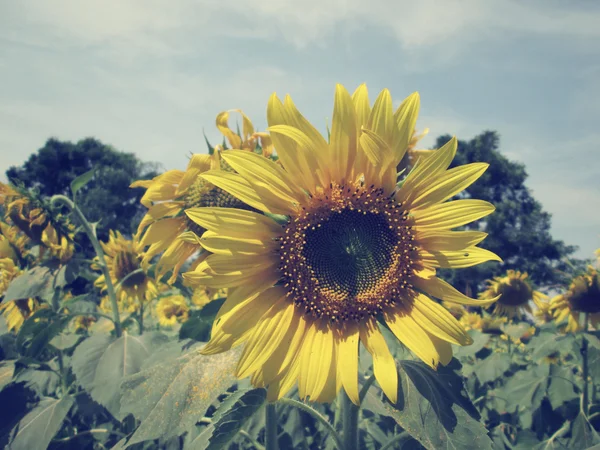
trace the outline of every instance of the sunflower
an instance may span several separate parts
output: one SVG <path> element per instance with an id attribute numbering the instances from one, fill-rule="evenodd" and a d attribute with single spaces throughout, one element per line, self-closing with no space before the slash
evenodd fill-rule
<path id="1" fill-rule="evenodd" d="M 156 267 L 157 278 L 161 278 L 171 268 L 172 274 L 167 282 L 174 283 L 183 264 L 200 249 L 197 237 L 205 230 L 189 219 L 182 211 L 194 207 L 213 206 L 235 208 L 244 208 L 245 204 L 225 191 L 199 176 L 200 174 L 210 170 L 222 170 L 231 175 L 233 171 L 220 157 L 220 148 L 217 147 L 211 155 L 203 154 L 193 154 L 185 172 L 178 170 L 171 170 L 150 180 L 135 181 L 130 187 L 142 187 L 147 189 L 140 202 L 149 209 L 140 223 L 137 235 L 143 246 L 149 246 L 143 261 L 144 265 L 148 264 L 153 257 L 162 253 Z M 240 137 L 228 127 L 229 112 L 221 112 L 216 119 L 217 126 L 232 146 L 254 152 L 259 140 L 265 155 L 269 155 L 272 147 L 269 139 L 261 136 L 265 133 L 255 133 L 251 122 L 241 111 L 237 110 L 243 116 L 243 131 Z M 200 257 L 196 263 L 202 262 Z"/>
<path id="2" fill-rule="evenodd" d="M 532 300 L 538 308 L 543 304 L 543 300 L 548 297 L 540 292 L 533 289 L 528 279 L 528 274 L 512 270 L 508 270 L 505 276 L 501 277 L 496 277 L 492 280 L 488 280 L 488 288 L 479 295 L 482 300 L 486 300 L 501 296 L 495 305 L 494 313 L 500 315 L 504 315 L 510 318 L 519 317 L 526 311 L 533 313 L 528 301 Z"/>
<path id="3" fill-rule="evenodd" d="M 6 321 L 9 330 L 13 330 L 18 331 L 26 319 L 32 315 L 36 310 L 40 309 L 41 305 L 37 300 L 31 298 L 29 299 L 20 299 L 14 300 L 0 304 L 0 311 L 3 315 Z M 22 274 L 22 270 L 17 266 L 11 258 L 2 258 L 0 261 L 0 297 L 2 297 L 8 288 L 12 280 Z"/>
<path id="4" fill-rule="evenodd" d="M 141 243 L 135 239 L 131 240 L 125 239 L 120 232 L 111 230 L 108 242 L 101 242 L 112 283 L 115 288 L 118 300 L 124 310 L 136 310 L 135 305 L 142 301 L 148 301 L 156 297 L 158 293 L 157 286 L 142 266 L 143 254 L 143 248 Z M 102 274 L 95 280 L 94 285 L 102 291 L 106 290 L 106 277 Z M 96 270 L 101 269 L 96 262 L 91 265 Z M 109 304 L 104 305 L 109 309 Z"/>
<path id="5" fill-rule="evenodd" d="M 73 256 L 74 248 L 73 240 L 74 236 L 74 226 L 66 221 L 64 216 L 51 214 L 45 202 L 27 192 L 19 190 L 8 185 L 0 183 L 0 205 L 5 205 L 5 215 L 7 220 L 22 231 L 34 244 L 40 244 L 42 248 L 42 256 L 47 249 L 51 256 L 58 259 L 63 263 L 67 262 Z"/>
<path id="6" fill-rule="evenodd" d="M 553 321 L 554 318 L 552 313 L 550 310 L 550 302 L 543 302 L 534 310 L 533 314 L 538 324 L 545 324 Z"/>
<path id="7" fill-rule="evenodd" d="M 189 311 L 190 309 L 186 300 L 182 295 L 173 295 L 161 298 L 156 305 L 156 313 L 160 325 L 170 327 L 179 322 L 180 323 L 185 322 L 189 317 Z"/>
<path id="8" fill-rule="evenodd" d="M 581 329 L 579 322 L 579 313 L 586 313 L 594 327 L 598 327 L 600 323 L 600 277 L 597 270 L 589 265 L 586 273 L 573 279 L 567 292 L 554 297 L 550 302 L 550 311 L 558 324 L 567 318 L 567 324 L 563 330 L 567 332 L 575 332 Z"/>
<path id="9" fill-rule="evenodd" d="M 431 367 L 451 362 L 451 344 L 466 345 L 473 341 L 455 318 L 428 295 L 458 304 L 489 305 L 496 299 L 481 302 L 467 297 L 436 276 L 438 267 L 462 268 L 498 258 L 495 254 L 475 246 L 487 236 L 480 231 L 449 231 L 491 213 L 495 208 L 487 202 L 469 199 L 443 203 L 475 181 L 486 169 L 488 164 L 472 164 L 447 170 L 457 150 L 455 138 L 415 168 L 398 188 L 396 166 L 406 152 L 417 117 L 420 97 L 416 93 L 407 98 L 394 114 L 389 90 L 382 91 L 371 109 L 364 84 L 351 97 L 343 86 L 337 85 L 329 143 L 299 112 L 288 96 L 283 103 L 273 94 L 267 108 L 269 128 L 281 166 L 254 153 L 236 150 L 223 151 L 222 157 L 238 174 L 210 171 L 201 176 L 262 212 L 221 208 L 192 208 L 185 213 L 200 226 L 207 229 L 200 242 L 211 254 L 183 279 L 192 284 L 231 289 L 214 323 L 210 342 L 203 349 L 204 354 L 221 353 L 241 343 L 246 344 L 235 372 L 240 379 L 250 375 L 254 386 L 268 386 L 268 399 L 280 399 L 298 380 L 299 396 L 321 402 L 332 401 L 340 387 L 358 404 L 358 348 L 360 341 L 373 356 L 374 374 L 390 400 L 396 401 L 398 381 L 394 360 L 376 320 L 381 317 L 399 340 Z"/>
<path id="10" fill-rule="evenodd" d="M 11 258 L 16 265 L 27 256 L 27 238 L 15 227 L 4 222 L 0 221 L 0 258 Z"/>
<path id="11" fill-rule="evenodd" d="M 473 330 L 483 331 L 484 322 L 484 318 L 480 314 L 473 312 L 467 312 L 461 316 L 459 320 L 460 324 L 467 330 L 475 329 Z"/>

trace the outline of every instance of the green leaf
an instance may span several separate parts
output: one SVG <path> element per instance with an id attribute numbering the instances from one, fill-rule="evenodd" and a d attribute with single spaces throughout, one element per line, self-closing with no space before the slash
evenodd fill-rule
<path id="1" fill-rule="evenodd" d="M 51 340 L 62 331 L 69 321 L 67 317 L 57 314 L 49 308 L 42 308 L 37 311 L 24 322 L 19 331 L 16 342 L 19 353 L 25 357 L 36 358 L 46 347 Z"/>
<path id="2" fill-rule="evenodd" d="M 194 315 L 182 324 L 179 333 L 179 339 L 191 339 L 195 341 L 204 342 L 208 342 L 212 328 L 212 324 L 206 321 L 198 315 Z"/>
<path id="3" fill-rule="evenodd" d="M 81 335 L 71 334 L 67 334 L 61 333 L 56 336 L 49 341 L 50 345 L 51 345 L 58 350 L 67 350 L 74 347 L 78 343 L 82 337 Z"/>
<path id="4" fill-rule="evenodd" d="M 69 285 L 75 281 L 79 274 L 80 266 L 79 262 L 71 259 L 68 263 L 61 265 L 55 277 L 53 284 L 54 288 L 62 288 Z"/>
<path id="5" fill-rule="evenodd" d="M 518 323 L 510 323 L 503 326 L 502 329 L 507 335 L 516 339 L 520 339 L 524 335 L 526 331 L 528 331 L 531 325 L 525 322 Z"/>
<path id="6" fill-rule="evenodd" d="M 550 365 L 549 383 L 547 389 L 547 394 L 553 410 L 559 408 L 562 404 L 575 399 L 579 397 L 574 388 L 575 378 L 570 368 Z"/>
<path id="7" fill-rule="evenodd" d="M 561 335 L 549 332 L 542 332 L 538 335 L 533 337 L 527 346 L 528 349 L 533 349 L 532 357 L 534 360 L 538 360 L 557 352 L 562 354 L 565 353 L 570 353 L 577 350 L 577 343 L 572 335 Z"/>
<path id="8" fill-rule="evenodd" d="M 36 297 L 45 297 L 53 293 L 54 272 L 48 267 L 44 266 L 36 266 L 12 280 L 4 296 L 3 302 L 22 299 L 26 299 Z"/>
<path id="9" fill-rule="evenodd" d="M 581 410 L 572 423 L 571 438 L 569 444 L 569 448 L 578 449 L 586 449 L 594 445 L 600 444 L 600 437 Z"/>
<path id="10" fill-rule="evenodd" d="M 550 369 L 548 365 L 540 365 L 532 369 L 518 372 L 508 379 L 504 386 L 498 390 L 508 402 L 507 411 L 512 412 L 516 411 L 521 406 L 526 406 L 532 410 L 539 408 L 543 399 L 546 395 L 546 391 Z"/>
<path id="11" fill-rule="evenodd" d="M 83 187 L 92 180 L 95 172 L 95 168 L 89 171 L 82 174 L 78 176 L 71 182 L 70 186 L 73 198 L 75 198 L 76 193 Z"/>
<path id="12" fill-rule="evenodd" d="M 89 393 L 93 400 L 104 406 L 113 416 L 119 418 L 121 392 L 119 387 L 122 380 L 140 370 L 144 362 L 163 344 L 167 341 L 167 337 L 161 333 L 147 333 L 141 336 L 133 336 L 126 332 L 118 339 L 108 335 L 94 335 L 83 341 L 74 351 L 72 361 L 72 369 L 80 385 Z"/>
<path id="13" fill-rule="evenodd" d="M 474 357 L 480 350 L 484 348 L 489 341 L 491 336 L 489 334 L 480 332 L 477 330 L 469 330 L 468 333 L 473 339 L 473 344 L 466 346 L 454 346 L 454 353 L 459 360 L 463 360 L 467 358 Z"/>
<path id="14" fill-rule="evenodd" d="M 600 350 L 600 340 L 595 334 L 589 333 L 583 333 L 587 340 L 589 344 L 590 345 L 599 350 Z"/>
<path id="15" fill-rule="evenodd" d="M 7 361 L 0 361 L 0 390 L 2 390 L 7 384 L 11 382 L 15 369 L 15 360 L 11 360 Z"/>
<path id="16" fill-rule="evenodd" d="M 198 353 L 198 346 L 174 359 L 151 367 L 124 380 L 121 386 L 122 395 L 121 408 L 121 417 L 131 414 L 142 423 L 130 439 L 127 445 L 160 438 L 164 439 L 180 435 L 194 427 L 196 423 L 220 394 L 224 393 L 235 381 L 233 372 L 239 358 L 240 350 L 236 349 L 221 354 L 206 356 Z"/>
<path id="17" fill-rule="evenodd" d="M 13 440 L 7 447 L 11 450 L 46 450 L 52 439 L 59 430 L 73 403 L 73 398 L 69 396 L 65 396 L 60 399 L 47 398 L 42 399 L 35 408 L 19 421 L 18 425 L 14 428 L 13 432 L 16 433 Z"/>
<path id="18" fill-rule="evenodd" d="M 478 362 L 474 367 L 475 374 L 481 383 L 493 382 L 503 376 L 503 374 L 509 370 L 511 365 L 511 357 L 506 353 L 502 353 L 494 352 L 488 357 Z"/>
<path id="19" fill-rule="evenodd" d="M 479 415 L 464 389 L 462 378 L 459 373 L 461 366 L 455 358 L 447 367 L 439 367 L 437 372 L 421 362 L 413 361 L 400 361 L 398 401 L 395 405 L 384 403 L 371 387 L 361 406 L 375 413 L 393 418 L 403 428 L 426 448 L 431 450 L 448 449 L 492 449 L 492 442 L 483 423 L 481 424 Z"/>
<path id="20" fill-rule="evenodd" d="M 199 436 L 190 443 L 189 450 L 217 450 L 227 448 L 227 446 L 234 438 L 250 417 L 260 409 L 266 400 L 266 389 L 251 389 L 253 390 L 239 391 L 232 394 L 224 400 L 218 408 L 213 417 L 211 426 L 206 428 Z"/>

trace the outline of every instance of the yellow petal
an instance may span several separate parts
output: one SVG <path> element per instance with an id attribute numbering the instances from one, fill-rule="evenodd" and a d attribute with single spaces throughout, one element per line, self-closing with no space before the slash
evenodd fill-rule
<path id="1" fill-rule="evenodd" d="M 440 339 L 433 335 L 429 335 L 429 336 L 439 355 L 439 361 L 443 366 L 447 365 L 451 362 L 453 355 L 451 344 L 446 341 Z"/>
<path id="2" fill-rule="evenodd" d="M 259 194 L 265 190 L 276 194 L 289 203 L 299 203 L 304 200 L 305 195 L 292 183 L 287 174 L 281 167 L 271 160 L 252 152 L 236 150 L 223 151 L 221 155 L 233 169 L 234 169 L 248 181 L 255 189 Z"/>
<path id="3" fill-rule="evenodd" d="M 276 245 L 275 241 L 269 238 L 264 240 L 252 238 L 245 238 L 226 236 L 222 235 L 209 230 L 204 233 L 199 241 L 202 247 L 212 253 L 232 256 L 237 255 L 256 255 L 274 251 Z"/>
<path id="4" fill-rule="evenodd" d="M 396 403 L 397 399 L 398 385 L 398 376 L 395 362 L 381 333 L 375 320 L 372 319 L 360 327 L 360 338 L 366 348 L 373 357 L 374 374 L 380 386 L 388 398 L 392 403 Z"/>
<path id="5" fill-rule="evenodd" d="M 272 307 L 265 313 L 255 327 L 245 346 L 237 366 L 236 375 L 239 378 L 245 378 L 260 368 L 280 345 L 286 333 L 294 315 L 294 304 L 287 299 L 284 292 L 281 292 L 282 296 L 276 300 Z"/>
<path id="6" fill-rule="evenodd" d="M 415 129 L 420 107 L 420 97 L 417 91 L 405 99 L 398 108 L 394 115 L 399 131 L 395 140 L 393 148 L 395 153 L 396 161 L 399 162 L 402 160 L 412 138 L 413 132 Z"/>
<path id="7" fill-rule="evenodd" d="M 338 350 L 338 376 L 348 396 L 354 404 L 359 405 L 358 372 L 358 353 L 359 335 L 358 328 L 354 326 L 349 326 L 341 335 L 336 337 L 336 341 Z"/>
<path id="8" fill-rule="evenodd" d="M 416 323 L 429 333 L 445 341 L 458 345 L 468 345 L 473 342 L 472 338 L 453 316 L 441 305 L 432 301 L 426 296 L 422 294 L 418 294 L 414 300 L 410 313 Z"/>
<path id="9" fill-rule="evenodd" d="M 384 314 L 385 320 L 394 335 L 421 360 L 433 368 L 437 367 L 439 360 L 439 354 L 428 333 L 420 327 L 408 313 L 399 308 L 392 312 L 388 312 Z"/>
<path id="10" fill-rule="evenodd" d="M 352 100 L 355 108 L 357 121 L 357 126 L 360 130 L 362 127 L 367 125 L 371 110 L 368 94 L 367 86 L 363 83 L 356 89 L 352 96 Z"/>
<path id="11" fill-rule="evenodd" d="M 189 218 L 202 227 L 220 235 L 233 237 L 261 239 L 262 240 L 276 237 L 282 234 L 282 227 L 278 223 L 266 216 L 250 211 L 231 208 L 215 207 L 204 207 L 186 209 L 186 213 Z"/>
<path id="12" fill-rule="evenodd" d="M 397 200 L 403 202 L 406 206 L 410 206 L 415 198 L 422 190 L 431 186 L 436 178 L 444 173 L 449 166 L 456 153 L 457 147 L 457 138 L 453 138 L 428 158 L 419 160 L 406 178 L 396 196 Z"/>
<path id="13" fill-rule="evenodd" d="M 464 199 L 434 205 L 428 208 L 419 209 L 411 212 L 415 222 L 415 227 L 420 230 L 447 230 L 461 226 L 479 219 L 492 213 L 496 209 L 491 203 L 479 200 Z"/>
<path id="14" fill-rule="evenodd" d="M 330 140 L 330 148 L 332 160 L 335 164 L 332 174 L 335 174 L 335 179 L 342 184 L 349 180 L 352 174 L 357 152 L 357 138 L 356 117 L 353 102 L 347 90 L 341 84 L 337 84 L 334 100 L 334 107 Z"/>
<path id="15" fill-rule="evenodd" d="M 263 276 L 270 271 L 274 271 L 273 266 L 276 264 L 277 260 L 269 255 L 262 255 L 240 256 L 232 257 L 228 255 L 210 255 L 193 271 L 182 274 L 184 279 L 190 286 L 198 286 L 202 285 L 210 287 L 221 288 L 226 288 L 235 287 L 247 282 L 255 277 Z"/>
<path id="16" fill-rule="evenodd" d="M 470 298 L 460 292 L 443 280 L 436 277 L 424 278 L 417 276 L 412 279 L 414 286 L 428 294 L 441 300 L 464 305 L 486 307 L 497 301 L 500 296 L 495 297 L 489 300 L 479 300 Z"/>
<path id="17" fill-rule="evenodd" d="M 266 382 L 269 383 L 281 377 L 284 371 L 288 369 L 294 360 L 298 358 L 299 349 L 303 341 L 306 328 L 306 322 L 302 314 L 296 310 L 294 316 L 286 334 L 282 340 L 279 346 L 267 361 L 263 364 L 263 375 Z"/>
<path id="18" fill-rule="evenodd" d="M 490 165 L 486 163 L 472 163 L 450 169 L 445 172 L 417 190 L 414 197 L 412 197 L 408 207 L 413 210 L 429 206 L 446 200 L 462 191 L 478 179 Z M 427 158 L 426 162 L 433 158 Z"/>
<path id="19" fill-rule="evenodd" d="M 422 250 L 420 252 L 420 258 L 421 262 L 431 267 L 455 268 L 464 268 L 476 265 L 489 261 L 496 261 L 503 262 L 499 256 L 488 250 L 477 247 L 471 247 L 460 251 L 439 251 L 432 253 Z"/>
<path id="20" fill-rule="evenodd" d="M 279 379 L 269 384 L 267 392 L 267 401 L 274 402 L 283 397 L 293 386 L 299 378 L 300 368 L 300 358 L 296 358 L 287 372 Z"/>
<path id="21" fill-rule="evenodd" d="M 488 233 L 476 231 L 461 231 L 431 230 L 423 231 L 417 230 L 416 239 L 421 247 L 431 252 L 446 250 L 463 250 L 467 248 L 475 246 L 485 239 Z"/>
<path id="22" fill-rule="evenodd" d="M 329 173 L 322 173 L 323 169 L 328 171 L 327 157 L 328 147 L 327 143 L 317 130 L 301 115 L 289 97 L 287 97 L 285 106 L 274 93 L 270 98 L 267 109 L 267 118 L 270 131 L 280 125 L 288 126 L 300 130 L 291 137 L 285 134 L 285 128 L 279 128 L 277 132 L 270 134 L 277 153 L 290 178 L 294 179 L 294 184 L 305 189 L 310 192 L 315 183 L 315 177 L 320 177 L 322 184 L 329 184 Z M 305 169 L 311 158 L 315 158 L 319 161 L 309 174 Z M 310 147 L 302 148 L 310 141 Z M 301 136 L 306 136 L 306 142 Z M 314 152 L 310 149 L 314 147 Z M 299 143 L 296 139 L 300 139 Z"/>
<path id="23" fill-rule="evenodd" d="M 367 128 L 377 135 L 386 143 L 390 153 L 393 151 L 394 139 L 397 128 L 394 119 L 393 114 L 392 99 L 389 90 L 383 89 L 376 99 L 370 114 Z"/>
<path id="24" fill-rule="evenodd" d="M 249 182 L 243 177 L 238 174 L 219 170 L 213 170 L 200 175 L 205 179 L 216 186 L 224 190 L 245 203 L 257 209 L 270 213 L 287 215 L 296 210 L 292 204 L 271 192 L 264 190 L 259 194 Z"/>
<path id="25" fill-rule="evenodd" d="M 300 374 L 300 380 L 302 384 L 304 393 L 303 397 L 308 396 L 315 401 L 325 386 L 332 362 L 333 350 L 333 335 L 331 331 L 317 322 L 312 324 L 307 333 L 307 338 L 302 347 L 300 357 L 301 361 Z"/>

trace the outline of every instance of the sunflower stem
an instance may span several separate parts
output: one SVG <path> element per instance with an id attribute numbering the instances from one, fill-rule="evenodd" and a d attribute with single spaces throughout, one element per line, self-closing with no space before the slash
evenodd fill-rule
<path id="1" fill-rule="evenodd" d="M 143 301 L 138 299 L 138 300 L 140 303 L 140 310 L 139 319 L 138 324 L 139 322 L 139 331 L 140 335 L 142 335 L 144 331 L 144 303 Z"/>
<path id="2" fill-rule="evenodd" d="M 343 450 L 358 450 L 358 425 L 359 407 L 352 402 L 343 388 L 340 395 L 341 399 L 343 434 Z"/>
<path id="3" fill-rule="evenodd" d="M 588 313 L 584 313 L 584 320 L 582 337 L 581 352 L 583 360 L 583 395 L 582 406 L 584 415 L 587 417 L 588 413 L 589 403 L 589 391 L 588 374 L 589 370 L 588 353 L 588 342 L 586 338 L 585 333 L 587 333 L 589 320 Z"/>
<path id="4" fill-rule="evenodd" d="M 266 423 L 265 427 L 266 431 L 265 436 L 265 450 L 278 450 L 277 433 L 277 418 L 276 407 L 275 403 L 266 403 L 265 414 Z"/>
<path id="5" fill-rule="evenodd" d="M 70 211 L 73 212 L 81 224 L 91 243 L 95 251 L 98 258 L 98 265 L 101 269 L 106 281 L 107 291 L 111 304 L 116 337 L 120 337 L 122 333 L 117 301 L 114 286 L 113 286 L 103 250 L 99 242 L 95 231 L 75 203 L 67 197 L 62 195 L 56 195 L 51 198 L 51 203 L 53 206 L 60 203 L 69 208 Z"/>

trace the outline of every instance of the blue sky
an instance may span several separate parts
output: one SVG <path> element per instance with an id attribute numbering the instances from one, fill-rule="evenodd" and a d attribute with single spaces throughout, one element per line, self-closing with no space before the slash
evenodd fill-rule
<path id="1" fill-rule="evenodd" d="M 168 3 L 156 0 L 70 0 L 18 1 L 0 0 L 0 170 L 22 162 L 51 136 L 74 141 L 91 135 L 122 150 L 136 153 L 142 160 L 159 162 L 167 169 L 185 167 L 189 152 L 205 152 L 202 128 L 212 141 L 219 139 L 213 120 L 219 111 L 241 107 L 261 130 L 266 127 L 265 107 L 270 93 L 290 94 L 302 112 L 322 130 L 331 114 L 335 82 L 341 82 L 350 90 L 365 81 L 373 97 L 386 86 L 398 102 L 415 90 L 420 92 L 422 106 L 418 127 L 432 130 L 422 144 L 429 148 L 439 134 L 454 134 L 461 139 L 469 139 L 487 128 L 500 132 L 502 153 L 525 164 L 530 175 L 528 185 L 553 218 L 553 235 L 581 248 L 577 255 L 589 258 L 600 243 L 600 3 L 593 1 L 543 1 L 477 0 L 449 1 L 349 0 L 248 0 L 241 2 L 207 0 L 180 0 Z"/>

